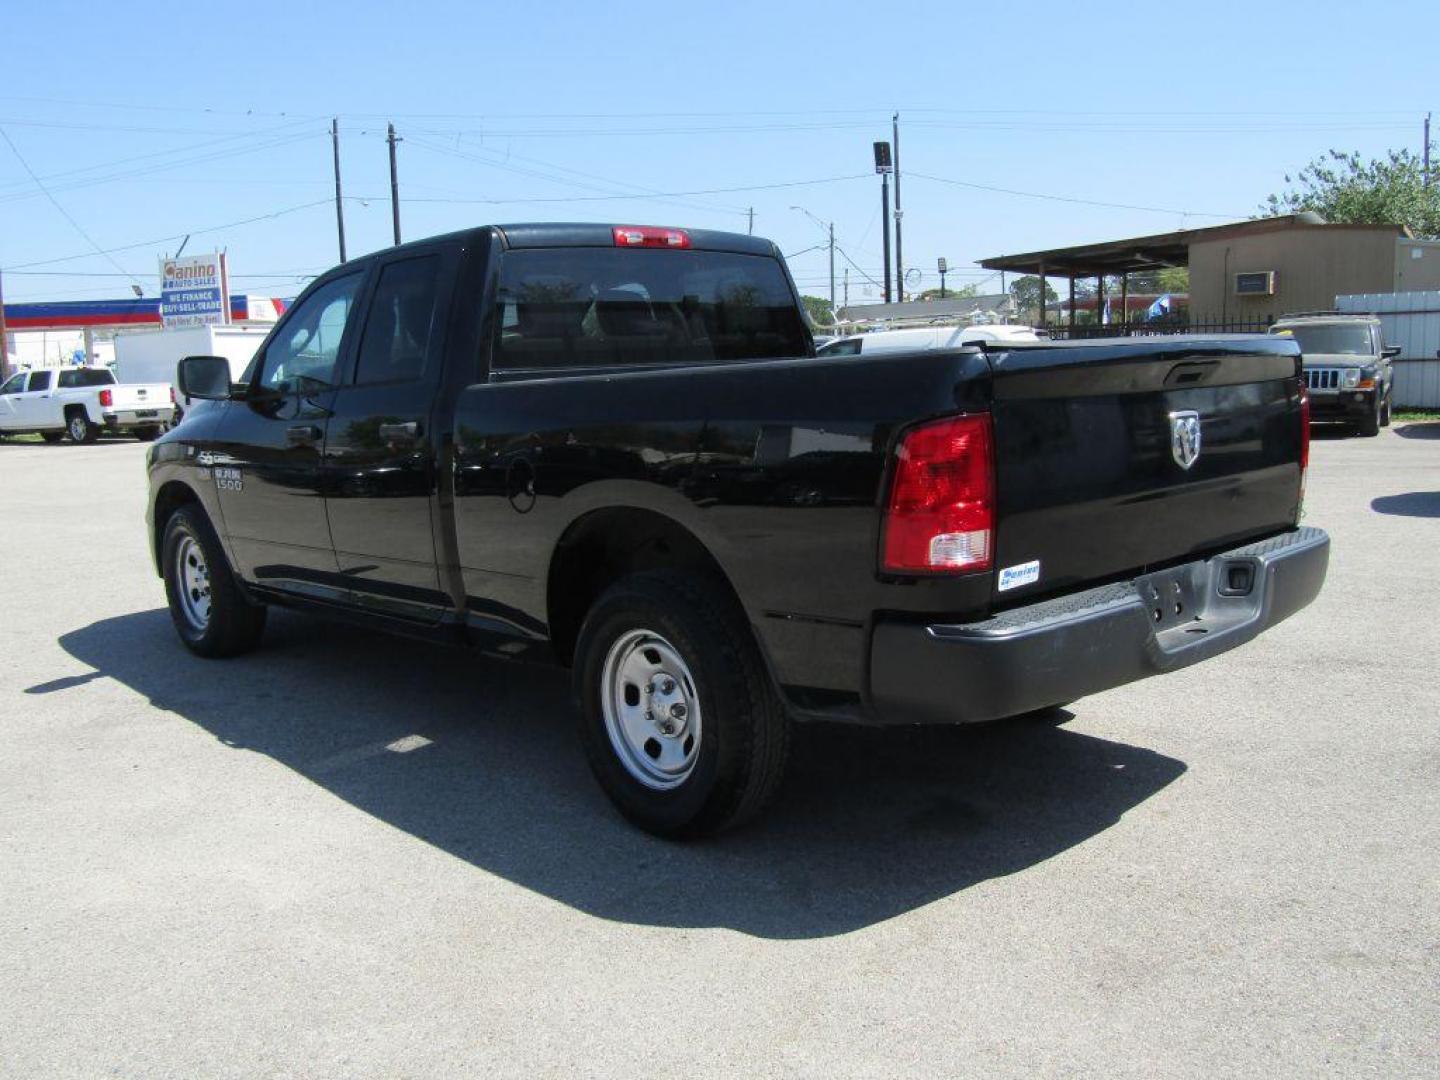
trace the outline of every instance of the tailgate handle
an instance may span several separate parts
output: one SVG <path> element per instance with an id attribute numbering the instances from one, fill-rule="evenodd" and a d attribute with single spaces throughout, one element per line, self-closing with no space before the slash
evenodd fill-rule
<path id="1" fill-rule="evenodd" d="M 1163 385 L 1167 388 L 1193 386 L 1201 384 L 1208 380 L 1219 367 L 1219 361 L 1184 362 L 1173 367 L 1167 375 Z"/>

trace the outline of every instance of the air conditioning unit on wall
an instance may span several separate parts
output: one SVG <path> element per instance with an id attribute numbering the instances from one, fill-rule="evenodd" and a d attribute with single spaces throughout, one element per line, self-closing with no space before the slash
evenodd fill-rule
<path id="1" fill-rule="evenodd" d="M 1234 293 L 1238 296 L 1274 296 L 1276 292 L 1276 271 L 1258 271 L 1256 272 L 1237 272 L 1234 276 Z"/>

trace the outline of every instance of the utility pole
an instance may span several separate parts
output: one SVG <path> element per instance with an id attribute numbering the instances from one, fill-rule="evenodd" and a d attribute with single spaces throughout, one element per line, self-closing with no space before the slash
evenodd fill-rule
<path id="1" fill-rule="evenodd" d="M 1431 114 L 1427 112 L 1424 123 L 1424 142 L 1422 154 L 1422 185 L 1425 190 L 1429 190 L 1430 182 L 1430 126 Z"/>
<path id="2" fill-rule="evenodd" d="M 849 271 L 847 266 L 844 270 L 843 289 L 843 306 L 848 309 L 849 303 L 848 297 L 849 283 Z"/>
<path id="3" fill-rule="evenodd" d="M 946 276 L 948 272 L 948 266 L 946 258 L 940 257 L 937 261 L 937 267 L 940 279 L 940 300 L 946 299 Z"/>
<path id="4" fill-rule="evenodd" d="M 754 211 L 753 206 L 747 210 L 748 217 L 747 234 L 753 235 L 753 227 Z"/>
<path id="5" fill-rule="evenodd" d="M 392 206 L 393 234 L 394 244 L 398 246 L 401 242 L 400 213 L 399 206 L 396 149 L 397 142 L 402 140 L 397 139 L 393 123 L 388 123 L 387 128 L 387 139 L 389 150 L 389 158 Z"/>
<path id="6" fill-rule="evenodd" d="M 3 295 L 3 275 L 0 275 L 0 383 L 10 376 L 9 361 L 8 338 L 6 330 Z"/>
<path id="7" fill-rule="evenodd" d="M 340 167 L 340 157 L 338 133 L 338 118 L 332 118 L 332 143 L 335 189 L 335 203 L 337 222 L 339 253 L 339 260 L 342 264 L 346 262 L 346 251 Z"/>
<path id="8" fill-rule="evenodd" d="M 895 255 L 897 299 L 904 302 L 904 269 L 902 249 L 901 226 L 902 211 L 901 206 L 901 187 L 900 150 L 898 126 L 898 111 L 892 115 L 893 152 L 895 183 L 895 201 L 894 210 L 895 232 Z"/>
<path id="9" fill-rule="evenodd" d="M 837 318 L 835 303 L 836 299 L 835 282 L 835 250 L 834 227 L 832 222 L 828 226 L 829 240 L 829 271 L 830 301 L 832 313 L 832 320 Z"/>

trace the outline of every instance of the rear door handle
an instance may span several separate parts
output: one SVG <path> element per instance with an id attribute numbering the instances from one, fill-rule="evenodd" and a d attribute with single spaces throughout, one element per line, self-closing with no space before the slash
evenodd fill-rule
<path id="1" fill-rule="evenodd" d="M 408 439 L 412 440 L 418 437 L 420 428 L 418 422 L 414 421 L 399 423 L 381 423 L 378 428 L 378 434 L 381 439 L 395 441 Z"/>
<path id="2" fill-rule="evenodd" d="M 296 425 L 287 428 L 287 443 L 292 446 L 299 446 L 310 445 L 320 441 L 323 436 L 322 430 L 317 425 Z"/>

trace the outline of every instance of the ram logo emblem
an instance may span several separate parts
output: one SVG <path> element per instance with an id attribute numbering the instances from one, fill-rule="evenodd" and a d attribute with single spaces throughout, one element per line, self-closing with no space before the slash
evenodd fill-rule
<path id="1" fill-rule="evenodd" d="M 1200 455 L 1202 442 L 1200 415 L 1194 411 L 1181 411 L 1169 413 L 1172 457 L 1180 467 L 1187 470 L 1193 465 Z"/>

